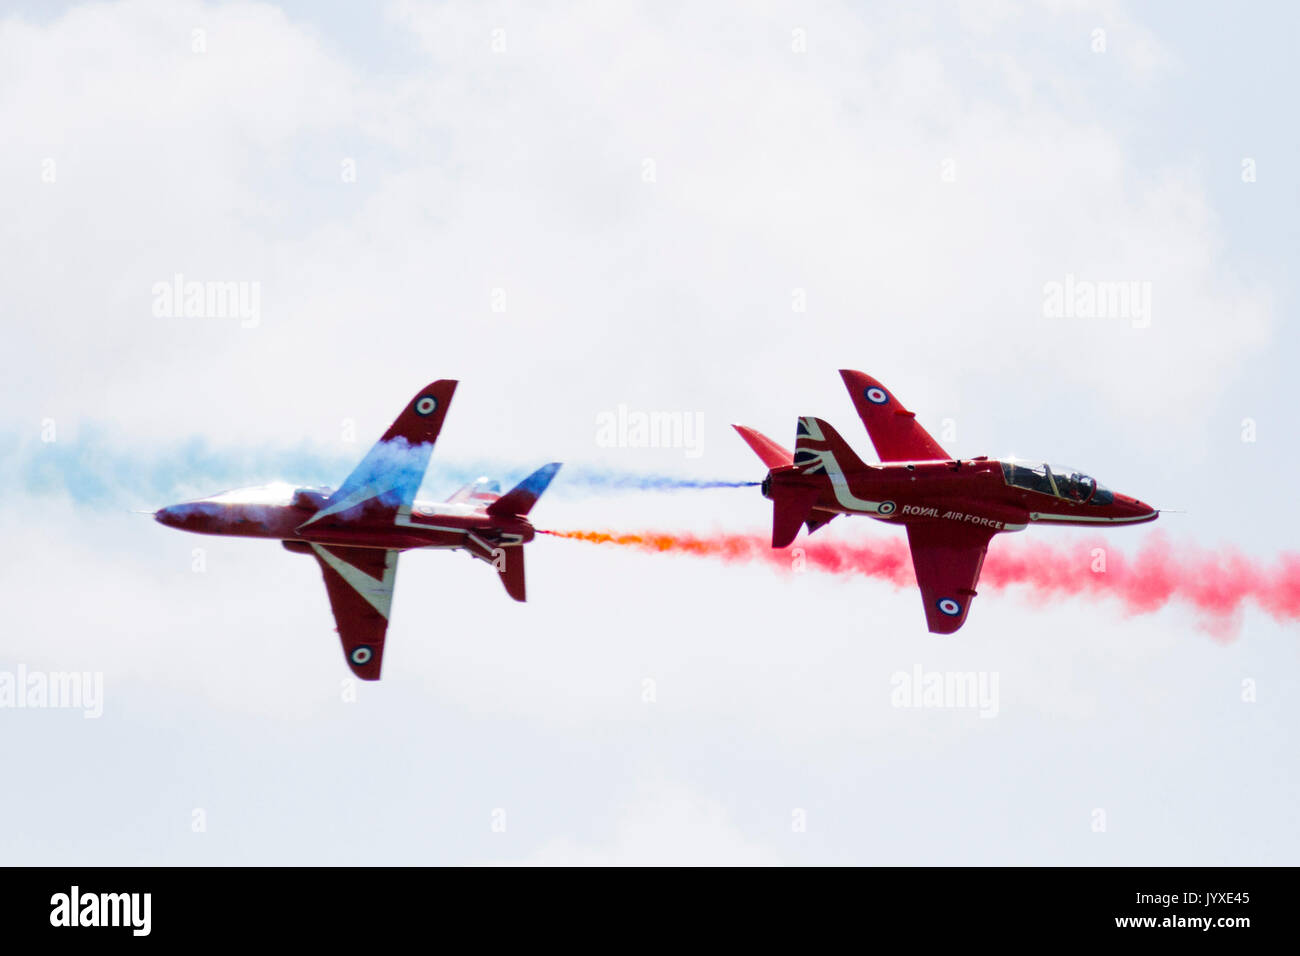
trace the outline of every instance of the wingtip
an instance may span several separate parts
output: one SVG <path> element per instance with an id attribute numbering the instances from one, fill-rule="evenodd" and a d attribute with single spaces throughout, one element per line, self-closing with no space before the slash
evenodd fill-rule
<path id="1" fill-rule="evenodd" d="M 543 492 L 545 489 L 554 478 L 563 465 L 559 462 L 551 462 L 545 464 L 537 469 L 531 477 L 535 478 L 541 486 Z"/>
<path id="2" fill-rule="evenodd" d="M 880 385 L 879 381 L 872 376 L 859 370 L 847 369 L 842 369 L 838 371 L 844 383 L 850 387 L 863 386 Z"/>
<path id="3" fill-rule="evenodd" d="M 438 379 L 425 386 L 421 391 L 423 393 L 432 392 L 436 392 L 449 399 L 454 393 L 460 381 L 453 379 Z"/>

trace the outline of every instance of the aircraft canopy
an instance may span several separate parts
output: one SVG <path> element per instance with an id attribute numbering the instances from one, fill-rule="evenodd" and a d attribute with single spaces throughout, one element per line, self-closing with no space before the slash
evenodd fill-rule
<path id="1" fill-rule="evenodd" d="M 1113 501 L 1113 493 L 1097 482 L 1095 478 L 1069 466 L 1053 465 L 1017 459 L 999 460 L 1007 484 L 1076 503 L 1099 505 L 1108 504 Z"/>

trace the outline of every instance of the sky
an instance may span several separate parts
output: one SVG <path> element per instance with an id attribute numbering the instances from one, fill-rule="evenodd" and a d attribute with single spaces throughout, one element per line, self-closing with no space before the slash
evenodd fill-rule
<path id="1" fill-rule="evenodd" d="M 1295 864 L 1300 846 L 1296 626 L 1248 605 L 1230 633 L 1215 633 L 1179 602 L 1136 615 L 1116 600 L 985 589 L 957 635 L 929 635 L 915 589 L 873 579 L 607 548 L 544 537 L 528 546 L 529 602 L 517 605 L 465 554 L 418 552 L 402 556 L 381 683 L 350 683 L 316 564 L 266 541 L 193 537 L 134 511 L 273 479 L 336 485 L 424 383 L 460 380 L 425 486 L 440 497 L 486 466 L 508 481 L 554 459 L 567 467 L 532 515 L 539 528 L 766 534 L 771 508 L 755 488 L 613 492 L 590 479 L 603 473 L 753 482 L 764 470 L 728 425 L 739 420 L 790 445 L 797 415 L 817 415 L 874 458 L 836 370 L 856 367 L 884 381 L 950 452 L 1064 460 L 1169 513 L 1150 526 L 1109 531 L 1106 545 L 1131 556 L 1160 534 L 1174 551 L 1236 552 L 1268 568 L 1294 547 L 1294 445 L 1297 227 L 1295 9 L 1273 2 L 1230 14 L 1206 4 L 1096 2 L 826 3 L 128 3 L 0 3 L 0 254 L 0 477 L 1 589 L 0 672 L 100 674 L 101 709 L 0 707 L 0 742 L 18 772 L 0 794 L 0 862 L 8 864 Z M 703 426 L 692 447 L 610 447 L 598 424 L 620 408 L 686 415 Z M 897 678 L 919 672 L 996 678 L 996 708 L 898 707 Z M 1052 315 L 1046 290 L 1066 282 L 1123 283 L 1150 307 L 1135 314 Z M 159 301 L 174 277 L 247 289 L 244 315 L 190 316 Z M 850 545 L 902 533 L 848 517 L 815 538 Z M 1023 534 L 1066 548 L 1078 531 L 1038 527 Z"/>

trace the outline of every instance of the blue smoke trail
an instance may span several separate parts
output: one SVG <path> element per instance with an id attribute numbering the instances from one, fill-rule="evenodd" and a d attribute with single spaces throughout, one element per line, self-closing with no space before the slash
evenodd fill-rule
<path id="1" fill-rule="evenodd" d="M 663 475 L 629 473 L 594 469 L 588 466 L 573 466 L 567 477 L 569 482 L 586 490 L 614 492 L 634 490 L 655 491 L 665 491 L 751 487 L 759 485 L 758 481 L 737 481 L 694 479 Z M 561 471 L 561 478 L 566 478 L 565 471 Z"/>
<path id="2" fill-rule="evenodd" d="M 213 446 L 204 439 L 194 438 L 144 450 L 113 431 L 82 425 L 75 440 L 60 439 L 46 444 L 34 438 L 23 440 L 11 432 L 0 444 L 6 452 L 0 462 L 0 479 L 6 487 L 34 497 L 65 497 L 90 506 L 116 505 L 150 509 L 239 487 L 284 481 L 300 485 L 338 486 L 362 459 L 370 446 L 359 443 L 346 449 L 326 450 L 306 444 L 288 447 L 234 448 Z M 627 472 L 580 464 L 564 466 L 554 482 L 552 494 L 614 494 L 639 491 L 660 492 L 748 487 L 759 482 L 718 480 Z M 489 460 L 451 462 L 434 457 L 425 486 L 425 495 L 438 499 L 484 475 L 499 478 L 503 492 L 537 467 Z"/>

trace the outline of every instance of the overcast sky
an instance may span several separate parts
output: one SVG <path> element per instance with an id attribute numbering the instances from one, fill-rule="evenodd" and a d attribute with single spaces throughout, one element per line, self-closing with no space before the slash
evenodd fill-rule
<path id="1" fill-rule="evenodd" d="M 0 709 L 0 741 L 12 772 L 0 795 L 0 862 L 32 864 L 259 863 L 1295 863 L 1297 852 L 1297 628 L 1248 607 L 1232 640 L 1215 639 L 1180 605 L 1133 617 L 1118 604 L 984 591 L 957 635 L 929 635 L 917 593 L 881 582 L 615 551 L 545 537 L 528 547 L 529 603 L 514 604 L 484 566 L 454 553 L 403 556 L 381 680 L 352 699 L 317 564 L 268 542 L 190 537 L 128 512 L 262 480 L 282 460 L 297 479 L 336 484 L 423 383 L 461 380 L 426 486 L 445 495 L 475 462 L 497 461 L 514 477 L 545 462 L 688 477 L 759 479 L 763 469 L 727 425 L 741 420 L 790 445 L 797 415 L 826 418 L 869 460 L 874 456 L 835 370 L 858 367 L 886 382 L 953 454 L 1038 456 L 1079 464 L 1110 487 L 1185 513 L 1107 535 L 1126 554 L 1155 534 L 1206 550 L 1231 546 L 1267 566 L 1294 544 L 1297 185 L 1295 10 L 1278 2 L 1231 13 L 1179 3 L 689 4 L 157 3 L 0 4 L 0 256 L 0 435 L 3 451 L 0 670 L 102 672 L 102 717 L 70 709 Z M 560 480 L 532 515 L 540 527 L 766 532 L 771 509 L 754 488 L 597 496 Z M 914 670 L 997 675 L 998 714 L 891 706 L 891 675 Z M 602 446 L 596 422 L 619 406 L 702 417 L 700 451 Z M 157 315 L 157 285 L 184 279 L 257 284 L 253 319 Z M 1136 282 L 1151 304 L 1147 316 L 1052 317 L 1044 302 L 1051 282 Z M 902 532 L 845 518 L 818 536 L 856 542 Z M 1024 535 L 1067 544 L 1073 529 L 1030 528 Z"/>

